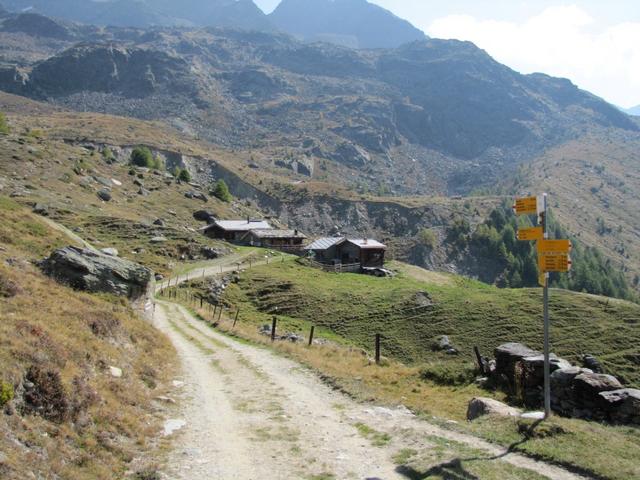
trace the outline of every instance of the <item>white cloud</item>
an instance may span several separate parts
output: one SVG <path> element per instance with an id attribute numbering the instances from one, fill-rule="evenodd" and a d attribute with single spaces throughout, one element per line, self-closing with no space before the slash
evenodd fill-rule
<path id="1" fill-rule="evenodd" d="M 484 20 L 468 15 L 450 15 L 431 22 L 427 29 L 428 35 L 438 38 L 453 38 L 472 41 L 499 61 L 523 73 L 540 72 L 568 78 L 581 87 L 603 97 L 613 103 L 628 107 L 640 104 L 640 22 L 628 22 L 600 28 L 598 22 L 585 10 L 575 5 L 550 7 L 523 22 Z"/>

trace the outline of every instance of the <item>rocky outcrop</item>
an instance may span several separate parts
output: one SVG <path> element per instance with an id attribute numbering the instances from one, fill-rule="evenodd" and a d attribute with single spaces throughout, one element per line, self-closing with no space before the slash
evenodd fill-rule
<path id="1" fill-rule="evenodd" d="M 163 91 L 179 92 L 183 95 L 196 96 L 196 81 L 187 63 L 182 59 L 165 52 L 147 49 L 98 44 L 80 44 L 46 60 L 36 65 L 29 76 L 25 89 L 33 96 L 41 98 L 66 96 L 85 91 L 117 94 L 132 98 L 139 98 Z"/>
<path id="2" fill-rule="evenodd" d="M 69 246 L 55 251 L 46 259 L 42 261 L 40 265 L 44 273 L 59 281 L 76 289 L 92 292 L 104 292 L 136 300 L 147 296 L 153 287 L 153 274 L 149 269 L 133 262 L 112 256 L 93 250 Z"/>

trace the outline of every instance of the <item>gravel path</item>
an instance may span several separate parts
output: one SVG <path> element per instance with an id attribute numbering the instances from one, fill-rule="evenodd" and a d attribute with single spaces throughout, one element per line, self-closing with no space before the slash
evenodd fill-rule
<path id="1" fill-rule="evenodd" d="M 573 480 L 585 478 L 517 454 L 473 437 L 449 431 L 420 420 L 404 408 L 392 409 L 359 404 L 321 382 L 313 373 L 294 362 L 265 349 L 238 342 L 219 333 L 194 318 L 183 307 L 167 302 L 159 302 L 154 321 L 157 327 L 168 335 L 176 347 L 183 364 L 181 417 L 173 420 L 186 420 L 186 426 L 174 434 L 176 447 L 170 456 L 165 474 L 167 478 L 198 480 L 307 479 L 391 479 L 425 478 L 399 469 L 393 459 L 402 449 L 410 448 L 418 452 L 442 447 L 441 441 L 457 445 L 483 461 L 508 463 L 519 468 L 533 471 L 546 478 Z"/>

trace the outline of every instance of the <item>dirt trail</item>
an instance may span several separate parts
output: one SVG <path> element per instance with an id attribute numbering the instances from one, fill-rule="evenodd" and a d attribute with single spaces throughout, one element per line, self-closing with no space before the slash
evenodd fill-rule
<path id="1" fill-rule="evenodd" d="M 199 480 L 306 479 L 320 478 L 351 479 L 391 479 L 427 478 L 398 468 L 392 458 L 403 448 L 427 451 L 442 441 L 462 445 L 472 455 L 489 462 L 505 462 L 552 479 L 571 480 L 585 478 L 506 450 L 473 437 L 451 432 L 418 419 L 406 409 L 392 409 L 360 404 L 326 386 L 311 372 L 292 361 L 264 349 L 238 342 L 221 334 L 194 318 L 182 306 L 160 301 L 155 318 L 156 326 L 167 334 L 176 346 L 183 364 L 181 418 L 188 424 L 176 434 L 176 447 L 170 456 L 166 473 L 167 478 Z"/>

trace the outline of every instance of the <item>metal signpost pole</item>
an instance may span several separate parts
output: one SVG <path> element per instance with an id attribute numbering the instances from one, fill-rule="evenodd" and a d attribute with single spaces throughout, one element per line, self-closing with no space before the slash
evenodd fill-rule
<path id="1" fill-rule="evenodd" d="M 544 327 L 544 404 L 545 410 L 544 415 L 545 419 L 549 418 L 551 414 L 550 387 L 550 356 L 549 333 L 550 328 L 549 313 L 549 278 L 548 273 L 544 273 L 545 277 L 543 291 L 543 305 Z M 545 239 L 548 239 L 547 222 L 548 224 L 547 197 L 546 192 L 543 196 L 543 202 L 542 225 Z"/>

